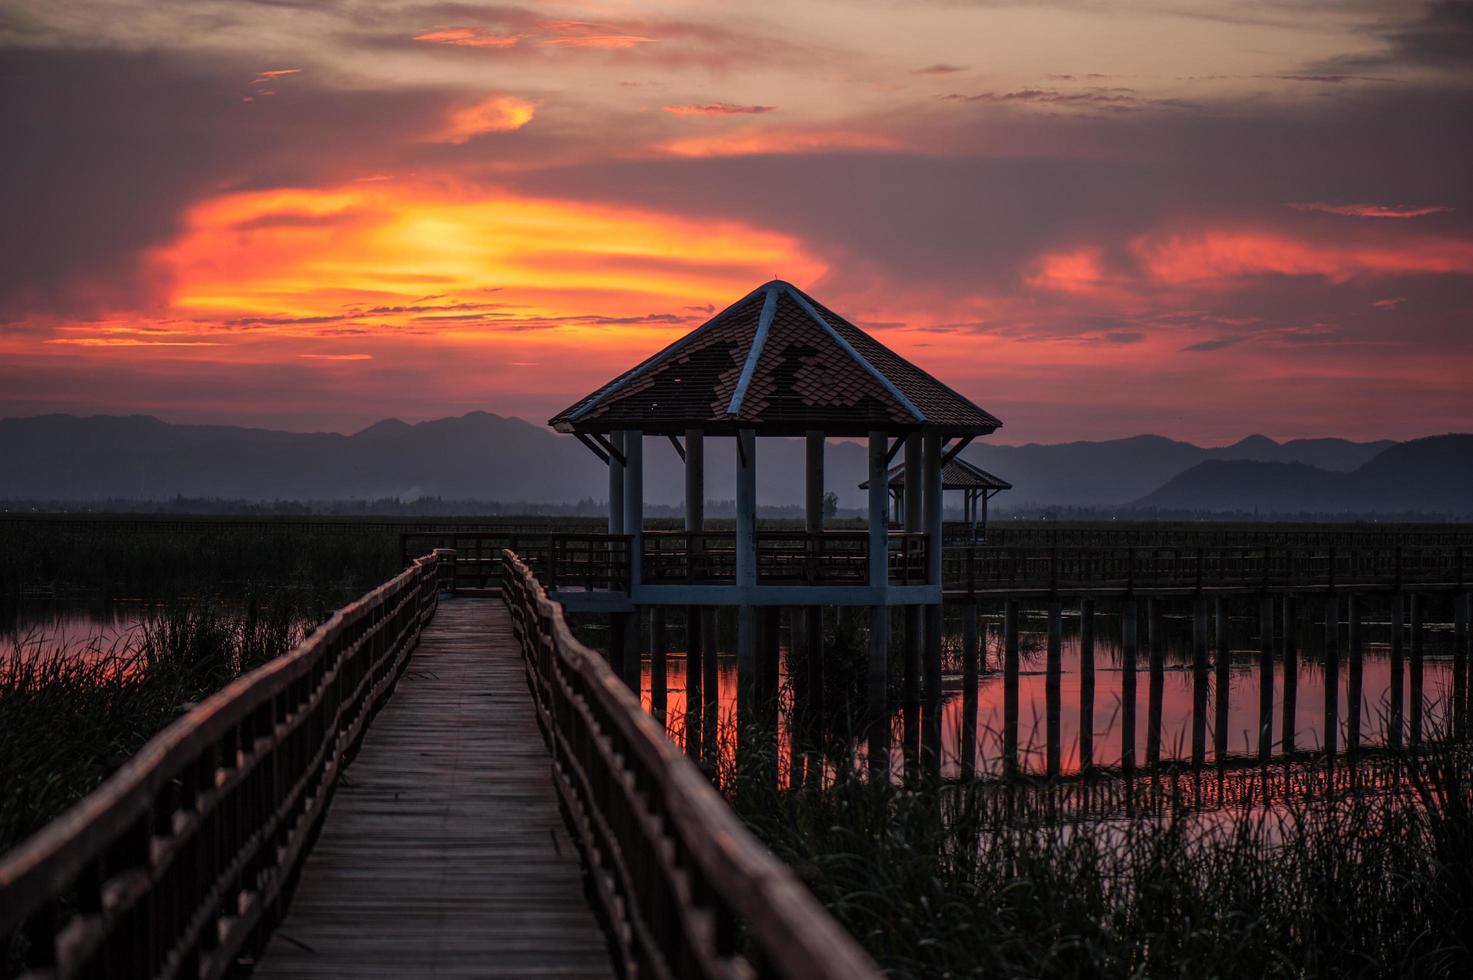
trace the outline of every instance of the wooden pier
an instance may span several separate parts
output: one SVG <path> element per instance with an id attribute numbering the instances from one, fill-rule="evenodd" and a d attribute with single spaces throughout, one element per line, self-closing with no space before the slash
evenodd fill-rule
<path id="1" fill-rule="evenodd" d="M 287 917 L 277 928 L 254 975 L 263 980 L 351 977 L 514 977 L 601 978 L 614 976 L 604 933 L 585 897 L 578 852 L 558 811 L 549 760 L 526 687 L 523 662 L 504 604 L 491 599 L 442 601 L 393 697 L 375 720 L 356 759 L 346 772 L 303 873 Z"/>

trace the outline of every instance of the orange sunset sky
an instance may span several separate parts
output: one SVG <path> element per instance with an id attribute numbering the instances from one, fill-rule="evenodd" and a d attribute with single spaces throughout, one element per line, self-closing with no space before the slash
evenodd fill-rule
<path id="1" fill-rule="evenodd" d="M 168 419 L 351 431 L 390 414 L 413 421 L 480 409 L 540 421 L 774 275 L 801 286 L 1006 421 L 998 442 L 1059 441 L 1153 433 L 1217 444 L 1249 434 L 1404 438 L 1471 427 L 1473 401 L 1473 4 L 1351 0 L 1242 3 L 911 0 L 486 4 L 349 0 L 9 0 L 0 11 L 0 416 L 144 412 Z"/>

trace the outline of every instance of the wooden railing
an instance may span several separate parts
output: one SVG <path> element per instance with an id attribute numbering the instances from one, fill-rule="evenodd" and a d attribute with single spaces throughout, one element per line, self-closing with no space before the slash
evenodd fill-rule
<path id="1" fill-rule="evenodd" d="M 756 534 L 757 581 L 762 584 L 864 586 L 868 581 L 868 531 L 833 530 L 820 533 L 761 529 Z M 730 584 L 736 581 L 736 532 L 645 531 L 642 538 L 642 582 L 646 584 Z M 926 535 L 891 531 L 887 536 L 889 577 L 892 584 L 922 584 L 926 579 Z"/>
<path id="2" fill-rule="evenodd" d="M 234 972 L 238 958 L 260 948 L 279 915 L 345 763 L 354 752 L 375 710 L 392 689 L 422 628 L 436 609 L 438 589 L 453 578 L 453 554 L 438 553 L 416 560 L 409 569 L 338 611 L 294 650 L 240 677 L 169 725 L 92 793 L 5 856 L 0 865 L 0 938 L 31 977 L 217 977 Z"/>
<path id="3" fill-rule="evenodd" d="M 588 532 L 552 532 L 526 528 L 503 531 L 460 531 L 452 533 L 413 532 L 402 535 L 401 544 L 404 560 L 430 546 L 456 551 L 455 583 L 456 589 L 496 589 L 500 584 L 502 550 L 510 549 L 523 556 L 544 578 L 551 589 L 570 589 L 628 591 L 629 583 L 630 536 Z"/>
<path id="4" fill-rule="evenodd" d="M 530 568 L 514 553 L 506 552 L 501 589 L 526 659 L 528 680 L 554 763 L 555 781 L 571 819 L 601 905 L 611 921 L 623 975 L 693 978 L 773 977 L 794 980 L 863 980 L 880 977 L 876 966 L 810 894 L 794 874 L 751 835 L 691 761 L 673 744 L 601 656 L 574 639 L 559 605 L 549 599 Z"/>
<path id="5" fill-rule="evenodd" d="M 943 584 L 950 591 L 1001 592 L 1105 591 L 1262 590 L 1429 587 L 1464 588 L 1473 583 L 1473 546 L 1421 547 L 1326 548 L 1311 546 L 1286 547 L 1108 548 L 1029 548 L 990 546 L 948 547 L 943 553 Z"/>

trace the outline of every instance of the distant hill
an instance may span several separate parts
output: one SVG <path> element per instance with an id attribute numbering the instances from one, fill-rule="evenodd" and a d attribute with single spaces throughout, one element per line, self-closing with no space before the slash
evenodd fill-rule
<path id="1" fill-rule="evenodd" d="M 606 498 L 607 481 L 602 463 L 573 439 L 520 419 L 477 412 L 414 424 L 388 418 L 354 434 L 296 433 L 228 426 L 173 424 L 148 416 L 48 416 L 0 420 L 0 499 L 98 502 L 109 499 L 166 500 L 181 496 L 256 501 L 441 497 L 460 500 L 542 503 L 553 507 Z M 1228 461 L 1313 467 L 1318 471 L 1355 471 L 1397 445 L 1328 439 L 1278 442 L 1256 435 L 1227 447 L 1202 447 L 1147 434 L 1127 439 L 1052 445 L 994 446 L 979 440 L 964 455 L 1014 483 L 1015 488 L 997 500 L 1000 509 L 1049 506 L 1119 507 L 1154 495 L 1201 464 Z M 758 458 L 758 500 L 764 506 L 797 504 L 802 501 L 803 445 L 799 440 L 762 440 Z M 826 449 L 827 482 L 847 508 L 864 505 L 858 486 L 866 477 L 866 449 L 854 442 L 834 442 Z M 679 504 L 683 491 L 682 464 L 666 440 L 646 440 L 646 496 L 651 504 Z M 707 489 L 712 500 L 734 497 L 734 455 L 730 440 L 717 439 L 707 449 Z"/>
<path id="2" fill-rule="evenodd" d="M 1354 470 L 1396 443 L 1389 441 L 1358 443 L 1340 439 L 1293 440 L 1282 444 L 1257 434 L 1225 447 L 1206 448 L 1149 434 L 1124 439 L 1047 445 L 998 446 L 977 444 L 964 454 L 980 466 L 1011 481 L 1016 489 L 1003 500 L 1005 506 L 1119 506 L 1135 501 L 1191 467 L 1210 460 L 1242 460 L 1306 464 L 1329 470 Z"/>
<path id="3" fill-rule="evenodd" d="M 1317 513 L 1322 514 L 1423 513 L 1473 517 L 1473 435 L 1451 434 L 1395 444 L 1356 469 L 1341 473 L 1304 464 L 1242 460 L 1212 460 L 1192 466 L 1137 502 L 1137 507 L 1189 511 L 1256 511 L 1263 514 Z"/>

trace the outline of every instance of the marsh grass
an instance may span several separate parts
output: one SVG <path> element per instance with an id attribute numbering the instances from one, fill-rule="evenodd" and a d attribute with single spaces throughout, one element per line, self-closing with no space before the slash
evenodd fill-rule
<path id="1" fill-rule="evenodd" d="M 1026 791 L 1000 810 L 995 783 L 933 786 L 867 780 L 854 763 L 832 765 L 826 786 L 782 791 L 760 759 L 721 772 L 728 797 L 749 826 L 810 885 L 816 895 L 894 977 L 1148 977 L 1473 976 L 1473 762 L 1469 746 L 1448 744 L 1405 757 L 1406 777 L 1380 793 L 1345 796 L 1335 801 L 1195 811 L 1178 810 L 1099 819 L 1060 819 Z"/>
<path id="2" fill-rule="evenodd" d="M 11 847 L 91 791 L 165 725 L 238 675 L 293 648 L 313 621 L 286 592 L 229 605 L 219 601 L 169 604 L 152 612 L 130 631 L 108 643 L 62 643 L 37 631 L 11 640 L 8 649 L 0 649 L 0 853 Z"/>

